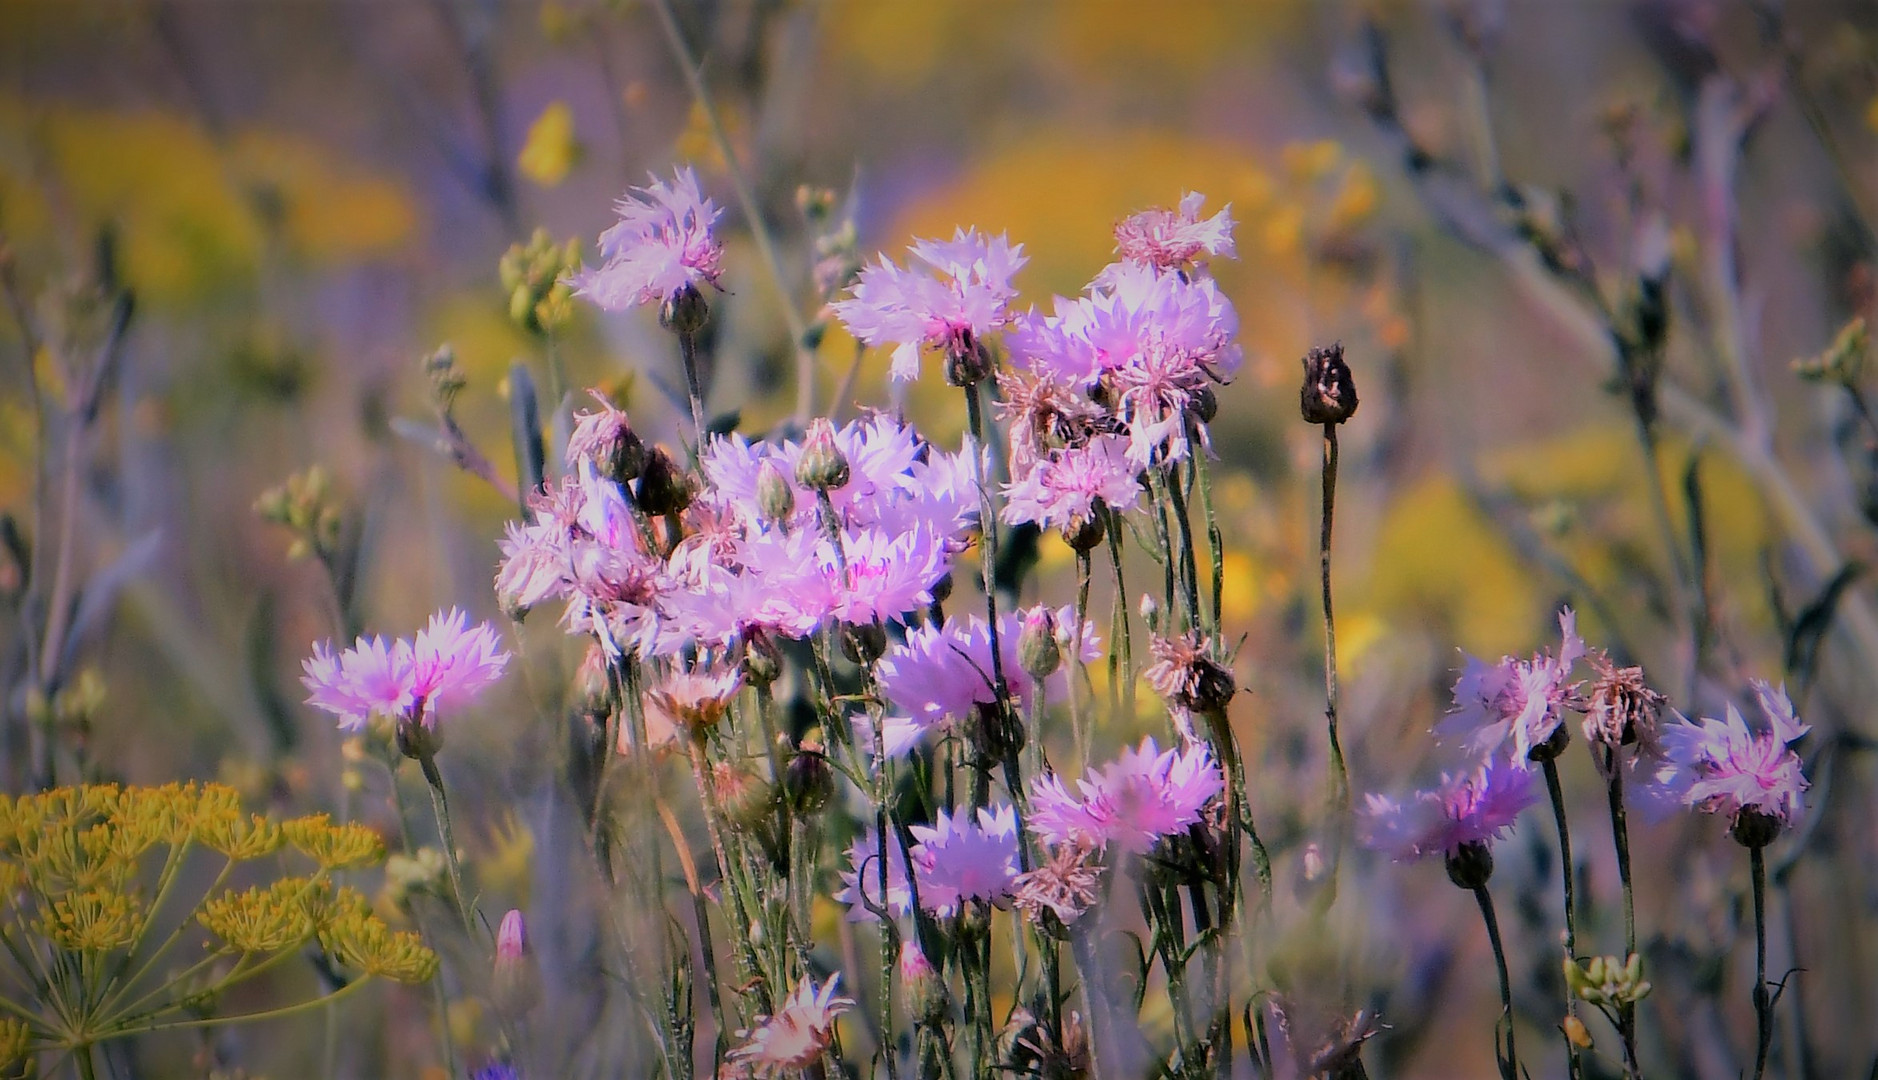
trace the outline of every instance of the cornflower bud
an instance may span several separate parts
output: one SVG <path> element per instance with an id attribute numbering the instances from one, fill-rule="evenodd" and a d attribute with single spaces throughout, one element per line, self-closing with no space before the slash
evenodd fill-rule
<path id="1" fill-rule="evenodd" d="M 775 806 L 775 795 L 770 785 L 752 771 L 738 767 L 728 762 L 719 762 L 713 766 L 711 779 L 716 799 L 730 821 L 742 828 L 755 829 L 768 821 Z"/>
<path id="2" fill-rule="evenodd" d="M 834 793 L 835 785 L 833 773 L 824 755 L 819 739 L 805 737 L 784 770 L 784 794 L 794 812 L 804 816 L 816 813 L 825 806 Z"/>
<path id="3" fill-rule="evenodd" d="M 1033 678 L 1040 681 L 1055 673 L 1061 665 L 1062 657 L 1054 615 L 1047 607 L 1040 605 L 1024 614 L 1018 645 L 1019 659 L 1024 671 Z"/>
<path id="4" fill-rule="evenodd" d="M 769 634 L 759 629 L 751 631 L 744 644 L 744 653 L 741 666 L 745 679 L 754 686 L 768 686 L 782 675 L 784 660 L 782 653 Z"/>
<path id="5" fill-rule="evenodd" d="M 773 523 L 787 522 L 793 514 L 795 507 L 795 490 L 773 459 L 766 459 L 759 465 L 756 482 L 756 490 L 758 510 L 763 520 Z"/>
<path id="6" fill-rule="evenodd" d="M 883 625 L 876 620 L 865 624 L 853 624 L 845 623 L 841 625 L 840 642 L 843 653 L 846 657 L 861 667 L 869 667 L 884 654 L 887 644 L 887 636 Z"/>
<path id="7" fill-rule="evenodd" d="M 1334 343 L 1326 348 L 1312 347 L 1302 361 L 1304 376 L 1300 394 L 1301 414 L 1306 423 L 1333 425 L 1347 421 L 1357 410 L 1358 398 L 1351 371 L 1345 361 L 1341 344 Z"/>
<path id="8" fill-rule="evenodd" d="M 528 944 L 524 917 L 520 911 L 511 909 L 503 917 L 498 928 L 490 996 L 498 1009 L 512 1017 L 523 1016 L 538 1003 L 541 995 L 540 973 Z"/>
<path id="9" fill-rule="evenodd" d="M 639 480 L 637 499 L 639 505 L 648 515 L 659 516 L 679 514 L 691 504 L 692 492 L 688 480 L 671 453 L 664 446 L 655 446 L 647 456 Z"/>
<path id="10" fill-rule="evenodd" d="M 1730 833 L 1737 842 L 1748 849 L 1761 849 L 1769 845 L 1779 836 L 1782 826 L 1779 818 L 1750 806 L 1745 806 L 1738 811 L 1731 826 Z"/>
<path id="11" fill-rule="evenodd" d="M 667 298 L 661 305 L 659 318 L 662 326 L 676 334 L 693 334 L 702 328 L 708 315 L 709 305 L 702 293 L 693 285 L 687 284 L 684 288 Z"/>
<path id="12" fill-rule="evenodd" d="M 1493 859 L 1490 848 L 1484 842 L 1468 841 L 1449 851 L 1446 856 L 1446 867 L 1449 878 L 1457 887 L 1471 891 L 1485 886 L 1493 872 Z"/>
<path id="13" fill-rule="evenodd" d="M 907 999 L 908 1014 L 918 1023 L 934 1026 L 944 1022 L 950 1007 L 949 995 L 945 984 L 913 938 L 909 938 L 902 943 L 899 959 L 900 972 Z"/>
<path id="14" fill-rule="evenodd" d="M 835 440 L 832 424 L 825 418 L 818 418 L 811 422 L 803 448 L 796 467 L 796 481 L 805 487 L 819 491 L 835 490 L 847 485 L 851 475 L 850 463 Z"/>

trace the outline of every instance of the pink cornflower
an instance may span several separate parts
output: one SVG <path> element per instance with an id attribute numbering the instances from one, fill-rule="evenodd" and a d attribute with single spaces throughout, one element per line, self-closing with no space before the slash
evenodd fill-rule
<path id="1" fill-rule="evenodd" d="M 1139 470 L 1129 457 L 1129 441 L 1119 435 L 1094 436 L 1085 446 L 1053 451 L 1036 461 L 1031 469 L 1005 488 L 1006 503 L 1002 516 L 1007 524 L 1034 522 L 1043 528 L 1078 527 L 1091 519 L 1097 499 L 1119 514 L 1135 508 L 1140 497 Z"/>
<path id="2" fill-rule="evenodd" d="M 1199 217 L 1206 196 L 1196 192 L 1183 193 L 1177 212 L 1157 207 L 1131 215 L 1115 226 L 1116 251 L 1122 260 L 1146 263 L 1160 270 L 1179 270 L 1189 266 L 1201 255 L 1236 257 L 1230 203 L 1208 219 Z"/>
<path id="3" fill-rule="evenodd" d="M 910 381 L 919 375 L 921 350 L 932 347 L 955 356 L 967 356 L 981 348 L 983 339 L 1007 321 L 1007 306 L 1016 294 L 1010 279 L 1027 262 L 1020 245 L 1012 245 L 1004 235 L 986 238 L 974 230 L 959 229 L 952 241 L 918 240 L 909 253 L 924 269 L 903 269 L 882 257 L 862 270 L 849 298 L 829 305 L 856 338 L 871 346 L 893 343 L 891 374 L 895 380 Z"/>
<path id="4" fill-rule="evenodd" d="M 1454 707 L 1435 729 L 1439 737 L 1456 743 L 1477 760 L 1485 760 L 1510 743 L 1510 760 L 1516 768 L 1530 768 L 1534 749 L 1543 747 L 1563 723 L 1565 711 L 1582 706 L 1571 678 L 1574 663 L 1585 654 L 1585 644 L 1575 631 L 1575 614 L 1568 607 L 1560 612 L 1561 646 L 1556 656 L 1540 653 L 1525 661 L 1509 656 L 1490 666 L 1470 656 L 1453 689 Z"/>
<path id="5" fill-rule="evenodd" d="M 1113 846 L 1128 854 L 1146 853 L 1162 837 L 1179 833 L 1200 820 L 1206 804 L 1224 790 L 1224 778 L 1205 743 L 1195 743 L 1182 750 L 1160 751 L 1151 736 L 1098 771 L 1092 769 L 1078 784 L 1082 798 L 1074 798 L 1056 775 L 1041 776 L 1032 784 L 1032 807 L 1028 825 L 1040 838 L 1053 845 L 1082 845 L 1103 849 Z"/>
<path id="6" fill-rule="evenodd" d="M 342 729 L 362 729 L 375 714 L 398 720 L 415 720 L 434 728 L 438 712 L 464 704 L 500 678 L 510 658 L 493 627 L 485 623 L 470 628 L 465 613 L 455 609 L 437 613 L 413 639 L 359 638 L 353 647 L 334 655 L 328 642 L 315 643 L 313 655 L 304 662 L 303 682 L 311 694 L 307 702 L 338 717 Z"/>
<path id="7" fill-rule="evenodd" d="M 931 588 L 950 568 L 951 544 L 926 527 L 894 535 L 877 529 L 863 528 L 842 533 L 840 552 L 817 532 L 802 529 L 782 538 L 768 538 L 747 545 L 743 553 L 746 571 L 756 573 L 770 592 L 764 609 L 777 623 L 813 627 L 832 619 L 857 625 L 882 621 L 903 621 L 910 612 L 931 602 Z"/>
<path id="8" fill-rule="evenodd" d="M 677 170 L 670 184 L 653 177 L 648 187 L 634 189 L 615 204 L 620 220 L 598 237 L 602 264 L 598 269 L 582 269 L 570 279 L 575 291 L 605 310 L 616 311 L 637 305 L 663 304 L 701 281 L 717 287 L 723 248 L 710 231 L 723 211 L 712 200 L 702 197 L 694 171 L 686 166 Z"/>
<path id="9" fill-rule="evenodd" d="M 878 921 L 878 914 L 869 907 L 883 909 L 896 918 L 912 911 L 912 892 L 905 870 L 907 862 L 903 846 L 896 836 L 886 847 L 887 887 L 883 901 L 880 882 L 882 848 L 878 833 L 870 829 L 850 845 L 847 854 L 848 868 L 839 874 L 844 887 L 833 896 L 836 901 L 848 905 L 847 919 L 852 922 Z"/>
<path id="10" fill-rule="evenodd" d="M 751 1077 L 761 1080 L 789 1075 L 818 1063 L 833 1037 L 836 1018 L 856 1003 L 836 993 L 840 974 L 836 973 L 818 988 L 806 975 L 773 1016 L 759 1016 L 756 1028 L 737 1031 L 736 1036 L 743 1043 L 729 1051 L 726 1060 Z"/>
<path id="11" fill-rule="evenodd" d="M 997 704 L 988 623 L 976 615 L 960 620 L 948 617 L 940 626 L 927 625 L 908 630 L 905 640 L 892 646 L 880 660 L 877 671 L 884 696 L 907 717 L 904 728 L 889 716 L 887 730 L 889 754 L 911 745 L 923 733 L 945 723 L 970 718 L 979 707 Z M 1020 708 L 1029 708 L 1036 682 L 1023 670 L 1019 648 L 1024 612 L 1003 612 L 999 618 L 999 657 L 1007 689 Z M 1057 628 L 1058 645 L 1067 653 L 1074 645 L 1074 608 L 1067 606 L 1050 613 Z M 1091 621 L 1083 624 L 1081 662 L 1088 663 L 1100 659 L 1102 644 Z M 1062 692 L 1068 675 L 1061 671 L 1045 682 Z"/>
<path id="12" fill-rule="evenodd" d="M 1664 725 L 1659 731 L 1665 758 L 1654 779 L 1662 795 L 1672 797 L 1683 805 L 1707 812 L 1738 816 L 1742 810 L 1753 810 L 1790 828 L 1803 812 L 1803 795 L 1809 785 L 1792 745 L 1811 729 L 1797 720 L 1785 689 L 1755 679 L 1753 686 L 1764 724 L 1752 729 L 1732 702 L 1728 705 L 1725 719 L 1697 718 Z"/>
<path id="13" fill-rule="evenodd" d="M 1014 808 L 1007 804 L 978 810 L 974 821 L 971 809 L 961 808 L 950 815 L 940 813 L 933 826 L 910 826 L 912 834 L 919 842 L 911 852 L 918 879 L 920 907 L 940 917 L 956 914 L 965 900 L 998 901 L 1008 896 L 1018 872 L 1020 842 Z"/>
<path id="14" fill-rule="evenodd" d="M 1363 844 L 1400 862 L 1445 855 L 1467 844 L 1493 842 L 1511 828 L 1520 812 L 1538 800 L 1532 772 L 1498 759 L 1462 774 L 1443 774 L 1435 788 L 1414 792 L 1406 801 L 1370 793 L 1359 816 L 1359 835 Z"/>

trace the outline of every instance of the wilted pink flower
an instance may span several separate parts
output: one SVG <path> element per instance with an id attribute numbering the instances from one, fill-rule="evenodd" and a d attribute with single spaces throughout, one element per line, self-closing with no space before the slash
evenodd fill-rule
<path id="1" fill-rule="evenodd" d="M 917 240 L 909 252 L 925 269 L 903 269 L 882 257 L 862 270 L 849 298 L 830 305 L 855 337 L 868 345 L 894 344 L 891 372 L 895 380 L 910 381 L 919 375 L 921 349 L 932 348 L 963 356 L 980 348 L 984 337 L 1007 321 L 1007 305 L 1016 295 L 1010 279 L 1027 261 L 1021 245 L 1012 245 L 1004 235 L 986 238 L 974 230 L 959 229 L 951 241 Z"/>
<path id="2" fill-rule="evenodd" d="M 606 310 L 617 311 L 634 305 L 662 304 L 701 281 L 717 286 L 722 248 L 710 231 L 722 212 L 713 201 L 702 197 L 693 169 L 679 168 L 670 184 L 653 177 L 649 186 L 632 190 L 615 205 L 621 220 L 601 234 L 598 242 L 603 265 L 596 269 L 583 269 L 570 279 L 575 291 Z"/>
<path id="3" fill-rule="evenodd" d="M 1047 910 L 1067 927 L 1097 902 L 1100 893 L 1101 867 L 1095 863 L 1093 849 L 1077 844 L 1058 844 L 1048 855 L 1042 865 L 1018 876 L 1014 883 L 1012 907 L 1036 922 Z"/>
<path id="4" fill-rule="evenodd" d="M 1438 735 L 1461 746 L 1469 755 L 1483 761 L 1506 747 L 1515 768 L 1530 768 L 1532 751 L 1546 743 L 1562 725 L 1565 712 L 1580 705 L 1571 676 L 1574 663 L 1585 654 L 1585 645 L 1575 631 L 1575 614 L 1568 607 L 1559 614 L 1562 643 L 1558 655 L 1536 654 L 1528 661 L 1508 656 L 1490 666 L 1470 656 L 1453 689 L 1454 708 L 1435 728 Z"/>
<path id="5" fill-rule="evenodd" d="M 834 895 L 835 901 L 848 905 L 848 920 L 853 922 L 876 921 L 879 915 L 869 907 L 884 909 L 894 917 L 906 915 L 912 910 L 912 893 L 906 874 L 905 849 L 896 837 L 886 847 L 887 888 L 883 899 L 880 882 L 882 848 L 878 833 L 870 829 L 850 845 L 847 854 L 848 868 L 839 874 L 845 887 Z"/>
<path id="6" fill-rule="evenodd" d="M 832 1039 L 836 1018 L 855 1004 L 852 1000 L 837 994 L 838 972 L 818 988 L 806 975 L 773 1016 L 759 1016 L 756 1028 L 737 1031 L 736 1037 L 744 1042 L 728 1052 L 727 1061 L 759 1080 L 790 1075 L 817 1063 Z"/>
<path id="7" fill-rule="evenodd" d="M 1115 226 L 1116 252 L 1123 260 L 1147 263 L 1160 270 L 1177 270 L 1188 266 L 1201 255 L 1236 257 L 1230 203 L 1208 219 L 1199 217 L 1206 196 L 1195 191 L 1182 195 L 1177 212 L 1157 207 L 1132 215 Z"/>
<path id="8" fill-rule="evenodd" d="M 911 852 L 918 877 L 920 906 L 939 916 L 955 914 L 966 899 L 997 901 L 1007 896 L 1018 873 L 1019 840 L 1014 809 L 1008 804 L 978 810 L 974 822 L 972 810 L 961 808 L 950 815 L 939 813 L 933 826 L 911 826 L 911 832 L 919 842 Z"/>
<path id="9" fill-rule="evenodd" d="M 1470 843 L 1490 843 L 1511 828 L 1520 812 L 1538 800 L 1532 772 L 1497 758 L 1472 771 L 1459 774 L 1443 774 L 1435 788 L 1415 792 L 1405 801 L 1377 794 L 1367 795 L 1364 809 L 1359 814 L 1359 835 L 1365 846 L 1385 853 L 1397 862 L 1444 855 Z"/>
<path id="10" fill-rule="evenodd" d="M 1076 527 L 1089 519 L 1098 498 L 1117 514 L 1131 510 L 1138 504 L 1141 488 L 1137 479 L 1140 470 L 1129 458 L 1127 438 L 1104 434 L 1093 438 L 1085 446 L 1053 451 L 1046 457 L 1039 458 L 1030 470 L 1005 488 L 1006 503 L 1002 516 L 1007 524 L 1033 522 L 1044 528 Z"/>
<path id="11" fill-rule="evenodd" d="M 1224 779 L 1206 744 L 1196 742 L 1181 750 L 1160 751 L 1151 736 L 1098 771 L 1092 769 L 1078 784 L 1082 797 L 1074 798 L 1056 775 L 1042 775 L 1032 784 L 1032 807 L 1028 825 L 1041 838 L 1053 845 L 1083 845 L 1104 850 L 1112 846 L 1133 855 L 1148 851 L 1161 837 L 1179 833 L 1200 820 L 1205 805 L 1224 790 Z"/>
<path id="12" fill-rule="evenodd" d="M 396 720 L 414 719 L 431 728 L 439 712 L 467 702 L 500 677 L 510 658 L 493 627 L 485 622 L 471 628 L 463 611 L 438 612 L 413 640 L 360 637 L 353 647 L 335 655 L 328 643 L 315 643 L 313 655 L 304 662 L 303 683 L 310 692 L 308 703 L 338 716 L 342 728 L 359 730 L 376 714 Z"/>
<path id="13" fill-rule="evenodd" d="M 1811 729 L 1798 721 L 1784 689 L 1756 680 L 1752 683 L 1765 724 L 1759 729 L 1750 728 L 1738 709 L 1730 702 L 1724 720 L 1700 718 L 1663 725 L 1660 732 L 1665 758 L 1654 778 L 1660 792 L 1691 808 L 1734 816 L 1744 809 L 1753 809 L 1789 828 L 1797 821 L 1803 809 L 1802 795 L 1809 785 L 1802 772 L 1801 759 L 1790 747 Z"/>

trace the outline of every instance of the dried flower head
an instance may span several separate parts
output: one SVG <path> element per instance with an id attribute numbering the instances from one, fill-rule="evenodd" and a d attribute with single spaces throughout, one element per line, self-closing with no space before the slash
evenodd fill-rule
<path id="1" fill-rule="evenodd" d="M 1095 862 L 1096 849 L 1083 844 L 1063 843 L 1052 849 L 1044 862 L 1035 869 L 1019 875 L 1014 882 L 1012 906 L 1035 923 L 1041 923 L 1046 911 L 1065 927 L 1073 923 L 1096 903 L 1100 896 L 1101 866 Z"/>
<path id="2" fill-rule="evenodd" d="M 1302 361 L 1304 375 L 1300 395 L 1302 419 L 1311 424 L 1334 425 L 1347 421 L 1357 411 L 1358 399 L 1352 373 L 1345 359 L 1341 343 L 1334 343 L 1326 348 L 1312 347 Z"/>
<path id="3" fill-rule="evenodd" d="M 757 1080 L 784 1076 L 818 1063 L 833 1036 L 836 1017 L 854 1005 L 854 1001 L 836 993 L 840 976 L 837 972 L 818 988 L 806 975 L 773 1016 L 759 1016 L 756 1027 L 737 1031 L 736 1037 L 743 1042 L 728 1053 L 727 1060 Z"/>
<path id="4" fill-rule="evenodd" d="M 1596 675 L 1585 692 L 1583 730 L 1587 741 L 1614 751 L 1622 745 L 1636 744 L 1648 750 L 1655 749 L 1658 720 L 1666 700 L 1665 696 L 1648 686 L 1641 667 L 1617 667 L 1606 652 L 1597 649 L 1587 657 Z"/>
<path id="5" fill-rule="evenodd" d="M 657 686 L 646 691 L 647 704 L 653 709 L 662 712 L 695 738 L 701 738 L 721 721 L 742 686 L 742 673 L 736 666 L 672 672 Z"/>
<path id="6" fill-rule="evenodd" d="M 1179 270 L 1189 267 L 1202 255 L 1236 257 L 1230 203 L 1207 219 L 1200 216 L 1206 197 L 1198 192 L 1183 193 L 1177 211 L 1157 207 L 1131 215 L 1115 226 L 1116 252 L 1123 260 L 1149 263 L 1160 270 Z"/>
<path id="7" fill-rule="evenodd" d="M 1211 658 L 1210 642 L 1193 631 L 1174 637 L 1155 636 L 1149 644 L 1154 661 L 1143 673 L 1147 683 L 1173 708 L 1195 713 L 1209 713 L 1226 708 L 1236 690 L 1236 682 L 1231 671 Z"/>

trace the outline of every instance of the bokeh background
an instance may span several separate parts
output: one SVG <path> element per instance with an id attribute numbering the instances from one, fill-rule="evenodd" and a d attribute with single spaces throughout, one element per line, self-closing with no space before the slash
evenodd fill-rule
<path id="1" fill-rule="evenodd" d="M 816 239 L 851 221 L 862 257 L 971 224 L 1025 244 L 1024 303 L 1076 292 L 1110 256 L 1114 221 L 1194 189 L 1234 209 L 1240 256 L 1213 269 L 1240 312 L 1249 363 L 1214 423 L 1227 567 L 1225 609 L 1249 698 L 1235 708 L 1283 882 L 1300 876 L 1323 771 L 1315 549 L 1317 436 L 1294 412 L 1299 356 L 1340 339 L 1355 366 L 1363 409 L 1346 431 L 1336 560 L 1349 753 L 1359 793 L 1427 778 L 1428 739 L 1463 649 L 1488 657 L 1540 647 L 1562 602 L 1578 606 L 1587 637 L 1644 664 L 1680 708 L 1714 711 L 1750 677 L 1803 677 L 1794 695 L 1834 762 L 1828 805 L 1778 892 L 1774 970 L 1792 966 L 1786 1076 L 1865 1076 L 1876 1054 L 1872 657 L 1844 627 L 1870 587 L 1856 576 L 1804 672 L 1791 648 L 1795 618 L 1839 570 L 1771 500 L 1784 483 L 1845 561 L 1870 562 L 1869 452 L 1842 395 L 1797 379 L 1788 361 L 1819 352 L 1850 316 L 1872 313 L 1870 214 L 1878 207 L 1878 11 L 1860 2 L 1181 3 L 679 3 L 681 29 L 777 248 L 785 298 L 756 248 L 711 126 L 653 12 L 628 2 L 0 2 L 0 225 L 20 297 L 71 322 L 64 286 L 106 272 L 135 295 L 136 313 L 99 419 L 81 448 L 78 558 L 97 601 L 77 646 L 106 693 L 78 739 L 101 775 L 143 782 L 219 776 L 266 804 L 325 809 L 347 800 L 338 734 L 299 703 L 298 660 L 335 627 L 325 578 L 253 504 L 291 474 L 322 465 L 343 508 L 350 610 L 364 629 L 406 634 L 438 606 L 498 617 L 489 585 L 509 499 L 440 455 L 422 358 L 448 342 L 468 380 L 454 415 L 510 484 L 508 378 L 518 360 L 542 387 L 609 384 L 647 435 L 675 444 L 683 411 L 668 339 L 649 316 L 582 310 L 549 349 L 510 322 L 497 260 L 538 227 L 590 247 L 625 187 L 688 161 L 727 212 L 726 294 L 714 302 L 711 404 L 760 433 L 791 415 L 798 383 L 782 303 L 815 320 Z M 1381 1013 L 1372 1076 L 1488 1076 L 1495 988 L 1473 905 L 1432 866 L 1392 867 L 1363 860 L 1334 943 L 1275 936 L 1272 977 L 1304 984 L 1331 970 Z M 1644 1008 L 1648 1055 L 1673 1076 L 1734 1076 L 1750 1026 L 1744 863 L 1714 820 L 1692 820 L 1642 832 L 1640 917 L 1658 992 Z M 451 734 L 470 848 L 489 896 L 538 905 L 553 842 L 536 797 L 575 652 L 551 626 L 530 624 L 524 677 Z M 1597 305 L 1530 253 L 1550 249 L 1622 309 L 1643 266 L 1669 265 L 1667 375 L 1731 422 L 1751 415 L 1725 391 L 1724 362 L 1740 361 L 1781 485 L 1723 434 L 1668 418 L 1660 430 L 1670 532 L 1685 543 L 1699 494 L 1710 629 L 1694 664 L 1668 546 Z M 1537 813 L 1504 852 L 1499 876 L 1530 1027 L 1549 1031 L 1556 863 Z M 857 354 L 835 323 L 819 343 L 815 407 L 901 404 L 936 440 L 956 439 L 961 422 L 933 378 L 896 399 L 880 355 L 863 355 L 849 400 L 831 401 Z M 16 327 L 0 319 L 0 511 L 28 530 L 37 435 Z M 355 1007 L 357 1075 L 415 1075 L 429 1051 L 418 998 L 386 992 L 387 1012 Z M 1595 774 L 1576 750 L 1569 769 L 1594 941 L 1615 952 L 1614 873 Z M 1718 203 L 1695 148 L 1715 78 L 1754 116 L 1728 202 Z M 232 1036 L 255 1068 L 295 1076 L 286 1034 Z M 1378 121 L 1373 55 L 1386 48 L 1399 128 Z M 1067 598 L 1069 555 L 1049 541 L 1038 581 Z M 834 192 L 833 218 L 811 224 L 797 196 L 803 184 Z M 1718 247 L 1739 269 L 1731 309 L 1711 288 Z M 41 356 L 35 377 L 57 399 L 73 376 Z M 27 783 L 23 745 L 8 743 L 7 785 Z M 0 565 L 0 592 L 18 600 L 16 562 Z"/>

